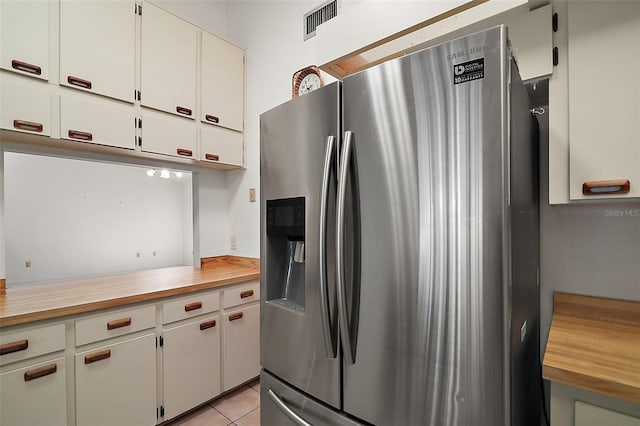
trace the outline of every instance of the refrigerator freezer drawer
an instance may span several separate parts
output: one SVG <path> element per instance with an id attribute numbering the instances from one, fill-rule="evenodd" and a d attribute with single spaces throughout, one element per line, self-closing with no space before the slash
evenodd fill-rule
<path id="1" fill-rule="evenodd" d="M 281 381 L 266 371 L 262 369 L 260 382 L 261 396 L 261 424 L 268 426 L 302 426 L 306 424 L 316 426 L 360 426 L 362 425 L 319 403 Z"/>

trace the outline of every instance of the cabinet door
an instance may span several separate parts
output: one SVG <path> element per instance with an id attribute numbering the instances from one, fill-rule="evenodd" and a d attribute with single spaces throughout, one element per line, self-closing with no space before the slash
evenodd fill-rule
<path id="1" fill-rule="evenodd" d="M 62 0 L 60 4 L 60 84 L 127 101 L 133 103 L 135 67 L 135 3 L 131 0 L 121 0 L 117 1 L 105 0 L 92 1 Z"/>
<path id="2" fill-rule="evenodd" d="M 46 83 L 35 81 L 24 81 L 28 79 L 7 75 L 0 75 L 0 127 L 4 129 L 49 136 L 51 135 L 51 109 L 52 99 Z"/>
<path id="3" fill-rule="evenodd" d="M 202 31 L 202 49 L 201 90 L 202 108 L 201 121 L 218 125 L 239 131 L 243 131 L 244 97 L 244 51 L 236 46 L 211 34 Z"/>
<path id="4" fill-rule="evenodd" d="M 192 124 L 181 119 L 156 113 L 151 113 L 147 112 L 142 115 L 143 126 L 142 129 L 142 151 L 193 159 L 197 159 L 196 146 L 196 130 Z"/>
<path id="5" fill-rule="evenodd" d="M 599 407 L 579 401 L 575 401 L 575 426 L 601 426 L 605 425 L 626 426 L 640 426 L 640 418 L 630 416 L 610 410 Z"/>
<path id="6" fill-rule="evenodd" d="M 570 179 L 570 199 L 621 197 L 640 197 L 640 78 L 640 9 L 640 2 L 634 1 L 593 2 L 589 1 L 568 2 L 568 48 Z M 630 181 L 630 191 L 626 194 L 615 194 L 583 195 L 583 183 L 608 180 Z"/>
<path id="7" fill-rule="evenodd" d="M 81 426 L 88 425 L 95 426 L 106 425 L 133 426 L 156 425 L 156 359 L 155 334 L 149 334 L 138 338 L 80 353 L 75 356 L 76 406 L 76 425 Z"/>
<path id="8" fill-rule="evenodd" d="M 224 354 L 223 391 L 228 390 L 245 382 L 258 375 L 260 370 L 259 328 L 260 306 L 255 305 L 248 307 L 239 307 L 224 314 L 224 339 L 223 348 Z"/>
<path id="9" fill-rule="evenodd" d="M 34 0 L 30 1 L 18 0 L 1 0 L 0 5 L 0 67 L 12 71 L 43 79 L 48 81 L 49 53 L 49 2 L 45 0 Z"/>
<path id="10" fill-rule="evenodd" d="M 243 145 L 243 134 L 237 131 L 213 127 L 202 127 L 201 154 L 201 160 L 238 166 L 243 166 L 243 156 L 244 152 Z"/>
<path id="11" fill-rule="evenodd" d="M 130 149 L 135 149 L 135 117 L 133 108 L 129 107 L 104 99 L 91 99 L 87 96 L 62 96 L 61 101 L 61 138 L 66 139 Z"/>
<path id="12" fill-rule="evenodd" d="M 196 82 L 196 41 L 197 31 L 195 26 L 145 1 L 143 8 L 142 24 L 141 89 L 141 104 L 153 108 L 190 118 L 195 118 Z"/>
<path id="13" fill-rule="evenodd" d="M 198 321 L 165 330 L 164 334 L 163 355 L 163 377 L 165 420 L 170 419 L 220 394 L 220 325 L 218 316 L 205 317 Z"/>
<path id="14" fill-rule="evenodd" d="M 66 412 L 66 393 L 65 360 L 61 357 L 42 363 L 0 374 L 0 424 L 5 425 L 35 426 L 48 425 L 67 425 Z"/>

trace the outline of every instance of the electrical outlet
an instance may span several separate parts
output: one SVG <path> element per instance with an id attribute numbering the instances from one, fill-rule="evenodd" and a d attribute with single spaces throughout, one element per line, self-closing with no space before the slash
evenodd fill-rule
<path id="1" fill-rule="evenodd" d="M 31 266 L 31 262 L 32 261 L 29 260 L 25 261 L 25 266 L 26 268 L 30 268 Z"/>
<path id="2" fill-rule="evenodd" d="M 235 250 L 237 249 L 237 245 L 236 236 L 231 236 L 230 239 L 230 246 L 231 250 Z"/>
<path id="3" fill-rule="evenodd" d="M 153 251 L 153 256 L 156 256 L 157 254 L 157 252 L 155 251 Z"/>
<path id="4" fill-rule="evenodd" d="M 139 257 L 141 256 L 140 253 L 141 252 L 136 252 L 136 257 L 140 258 Z"/>
<path id="5" fill-rule="evenodd" d="M 254 188 L 250 188 L 249 191 L 249 201 L 252 202 L 256 202 L 256 189 Z"/>

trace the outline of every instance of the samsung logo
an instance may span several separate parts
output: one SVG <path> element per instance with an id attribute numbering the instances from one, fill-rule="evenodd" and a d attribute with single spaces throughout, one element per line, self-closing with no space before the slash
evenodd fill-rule
<path id="1" fill-rule="evenodd" d="M 481 53 L 485 50 L 486 46 L 487 45 L 484 46 L 474 47 L 466 50 L 455 52 L 451 54 L 447 55 L 447 60 L 449 60 L 466 57 L 473 54 Z"/>

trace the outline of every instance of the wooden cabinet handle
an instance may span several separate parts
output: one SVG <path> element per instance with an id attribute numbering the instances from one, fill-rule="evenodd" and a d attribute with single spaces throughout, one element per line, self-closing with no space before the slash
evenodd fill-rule
<path id="1" fill-rule="evenodd" d="M 618 180 L 609 180 L 585 182 L 584 181 L 582 189 L 583 195 L 591 195 L 614 194 L 624 194 L 630 192 L 630 181 L 627 179 L 622 179 Z"/>
<path id="2" fill-rule="evenodd" d="M 13 126 L 14 128 L 24 130 L 37 132 L 41 133 L 43 130 L 43 124 L 35 122 L 33 122 L 22 120 L 17 120 L 17 119 L 13 121 Z"/>
<path id="3" fill-rule="evenodd" d="M 131 317 L 125 317 L 127 318 L 123 318 L 114 320 L 107 322 L 107 330 L 111 330 L 123 327 L 130 326 L 132 322 L 132 321 Z"/>
<path id="4" fill-rule="evenodd" d="M 202 302 L 200 301 L 196 301 L 198 302 L 194 302 L 186 304 L 184 307 L 185 312 L 187 312 L 195 310 L 202 308 Z"/>
<path id="5" fill-rule="evenodd" d="M 17 60 L 13 59 L 15 60 L 12 60 L 11 64 L 14 69 L 26 72 L 37 75 L 41 75 L 41 67 L 21 61 Z"/>
<path id="6" fill-rule="evenodd" d="M 87 141 L 92 141 L 92 133 L 75 130 L 69 130 L 67 135 L 71 138 L 79 139 Z"/>
<path id="7" fill-rule="evenodd" d="M 81 79 L 77 77 L 72 76 L 68 76 L 67 80 L 69 84 L 73 85 L 87 89 L 91 89 L 92 87 L 92 82 L 88 80 Z"/>
<path id="8" fill-rule="evenodd" d="M 205 116 L 206 121 L 208 121 L 214 123 L 219 123 L 219 118 L 216 116 L 211 115 L 207 114 Z"/>
<path id="9" fill-rule="evenodd" d="M 53 374 L 57 372 L 57 364 L 52 364 L 26 371 L 24 374 L 24 381 L 29 381 Z"/>
<path id="10" fill-rule="evenodd" d="M 179 148 L 177 150 L 177 154 L 181 156 L 185 156 L 190 157 L 192 156 L 192 150 L 191 150 Z"/>
<path id="11" fill-rule="evenodd" d="M 23 339 L 25 340 L 21 340 L 0 345 L 0 355 L 3 355 L 28 349 L 28 339 Z"/>
<path id="12" fill-rule="evenodd" d="M 240 295 L 241 298 L 245 298 L 250 297 L 254 295 L 254 290 L 246 290 L 241 292 Z"/>
<path id="13" fill-rule="evenodd" d="M 229 321 L 234 321 L 243 318 L 243 313 L 241 312 L 237 312 L 229 315 Z"/>
<path id="14" fill-rule="evenodd" d="M 192 110 L 188 108 L 180 106 L 176 106 L 176 111 L 180 114 L 191 116 L 192 114 Z"/>
<path id="15" fill-rule="evenodd" d="M 207 153 L 206 152 L 205 157 L 206 160 L 219 161 L 219 155 L 215 154 L 211 154 Z"/>
<path id="16" fill-rule="evenodd" d="M 209 320 L 211 321 L 207 321 L 200 324 L 200 330 L 204 330 L 215 327 L 216 325 L 216 320 Z"/>
<path id="17" fill-rule="evenodd" d="M 86 355 L 84 358 L 84 362 L 85 364 L 89 364 L 110 358 L 111 354 L 111 350 L 107 349 L 108 350 L 105 350 Z"/>

